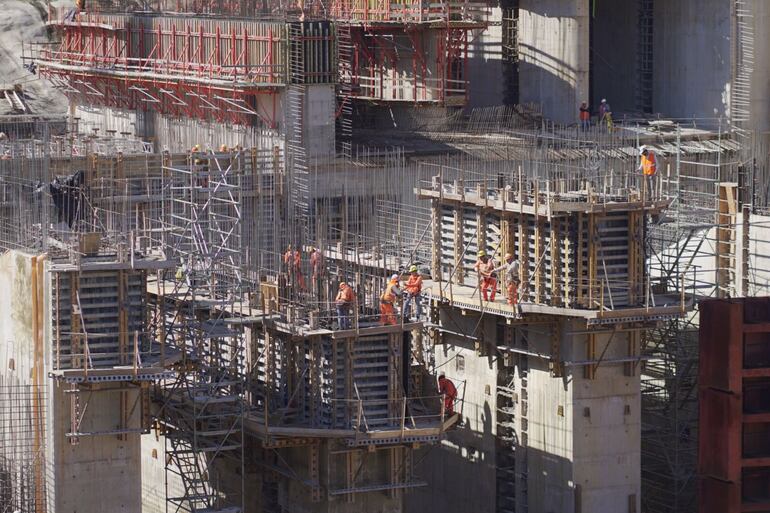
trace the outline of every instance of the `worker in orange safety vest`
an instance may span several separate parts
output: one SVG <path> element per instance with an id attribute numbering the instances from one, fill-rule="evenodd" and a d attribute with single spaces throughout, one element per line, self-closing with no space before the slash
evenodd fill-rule
<path id="1" fill-rule="evenodd" d="M 399 287 L 400 280 L 398 274 L 393 274 L 380 298 L 380 324 L 385 325 L 396 325 L 397 323 L 395 306 L 396 302 L 400 300 L 402 292 Z"/>
<path id="2" fill-rule="evenodd" d="M 591 117 L 590 110 L 588 107 L 587 102 L 582 102 L 579 111 L 579 116 L 581 128 L 584 131 L 588 131 L 590 127 L 590 121 Z"/>
<path id="3" fill-rule="evenodd" d="M 406 295 L 406 299 L 404 303 L 404 314 L 408 316 L 413 302 L 415 306 L 415 315 L 417 320 L 421 319 L 422 309 L 421 301 L 422 299 L 421 292 L 423 280 L 416 265 L 412 265 L 409 270 L 410 275 L 405 285 Z"/>
<path id="4" fill-rule="evenodd" d="M 478 252 L 478 260 L 475 266 L 475 270 L 479 273 L 479 284 L 484 301 L 489 301 L 494 302 L 496 293 L 497 283 L 497 275 L 495 271 L 495 266 L 493 260 L 487 255 L 486 251 L 482 250 Z M 491 288 L 491 293 L 489 292 Z"/>
<path id="5" fill-rule="evenodd" d="M 638 171 L 642 173 L 644 178 L 645 192 L 644 196 L 647 197 L 652 198 L 655 191 L 655 187 L 657 168 L 657 161 L 655 153 L 646 146 L 642 146 L 639 148 L 640 158 L 640 163 Z"/>
<path id="6" fill-rule="evenodd" d="M 339 329 L 345 330 L 347 329 L 351 329 L 350 314 L 351 307 L 355 306 L 355 295 L 351 287 L 345 282 L 339 284 L 339 290 L 335 300 Z"/>

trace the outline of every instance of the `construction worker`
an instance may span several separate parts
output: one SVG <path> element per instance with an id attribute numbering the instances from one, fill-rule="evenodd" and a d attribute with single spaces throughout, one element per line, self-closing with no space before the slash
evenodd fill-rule
<path id="1" fill-rule="evenodd" d="M 586 102 L 585 101 L 581 103 L 579 116 L 581 128 L 584 131 L 588 131 L 590 128 L 590 120 L 591 116 L 590 111 Z"/>
<path id="2" fill-rule="evenodd" d="M 479 276 L 479 284 L 484 301 L 489 301 L 494 302 L 496 293 L 497 281 L 497 276 L 494 263 L 484 250 L 478 251 L 478 260 L 475 266 L 475 269 Z M 491 293 L 489 292 L 491 288 Z"/>
<path id="3" fill-rule="evenodd" d="M 438 388 L 439 394 L 443 396 L 444 402 L 444 407 L 445 415 L 450 416 L 454 414 L 454 403 L 457 396 L 457 390 L 455 386 L 445 375 L 445 373 L 441 372 L 438 379 Z"/>
<path id="4" fill-rule="evenodd" d="M 602 99 L 599 109 L 599 125 L 601 126 L 602 123 L 606 123 L 608 130 L 611 130 L 613 126 L 612 117 L 612 112 L 610 104 L 608 103 L 606 99 Z"/>
<path id="5" fill-rule="evenodd" d="M 304 279 L 301 270 L 301 254 L 299 250 L 293 250 L 292 245 L 289 245 L 284 255 L 284 263 L 286 267 L 287 273 L 292 281 L 296 283 L 303 291 L 305 287 Z"/>
<path id="6" fill-rule="evenodd" d="M 518 290 L 520 282 L 520 264 L 518 260 L 514 258 L 513 253 L 506 253 L 505 258 L 504 256 L 505 262 L 498 270 L 504 270 L 505 274 L 507 297 L 507 303 L 512 306 L 515 306 L 518 302 Z"/>
<path id="7" fill-rule="evenodd" d="M 644 195 L 645 199 L 654 197 L 657 168 L 656 156 L 653 151 L 644 145 L 639 148 L 640 160 L 638 171 L 642 173 L 644 178 Z"/>
<path id="8" fill-rule="evenodd" d="M 309 259 L 311 267 L 312 277 L 312 285 L 314 294 L 317 290 L 318 286 L 318 281 L 321 274 L 322 259 L 321 254 L 315 247 L 311 247 Z"/>
<path id="9" fill-rule="evenodd" d="M 393 274 L 390 279 L 380 299 L 380 324 L 385 325 L 396 325 L 397 323 L 395 304 L 401 297 L 402 292 L 399 287 L 400 280 L 398 274 Z"/>
<path id="10" fill-rule="evenodd" d="M 196 185 L 200 187 L 208 187 L 209 180 L 208 173 L 208 160 L 203 158 L 204 154 L 200 144 L 196 144 L 191 149 L 191 154 L 190 158 L 196 169 Z"/>
<path id="11" fill-rule="evenodd" d="M 410 310 L 413 302 L 415 305 L 416 312 L 415 316 L 416 320 L 420 320 L 422 312 L 421 297 L 421 292 L 423 280 L 416 265 L 412 265 L 409 269 L 410 275 L 405 285 L 406 295 L 403 312 L 406 316 Z"/>
<path id="12" fill-rule="evenodd" d="M 345 282 L 339 284 L 339 290 L 335 300 L 337 315 L 339 329 L 351 329 L 350 314 L 351 307 L 355 305 L 355 295 L 351 287 Z"/>

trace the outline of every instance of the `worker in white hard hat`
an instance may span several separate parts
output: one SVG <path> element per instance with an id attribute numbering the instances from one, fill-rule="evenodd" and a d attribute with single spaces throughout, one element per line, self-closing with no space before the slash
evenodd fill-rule
<path id="1" fill-rule="evenodd" d="M 393 274 L 388 282 L 380 299 L 380 324 L 385 325 L 396 325 L 397 323 L 395 304 L 400 300 L 402 293 L 399 286 L 400 282 L 399 274 Z"/>
<path id="2" fill-rule="evenodd" d="M 518 302 L 518 290 L 520 282 L 520 265 L 519 260 L 515 259 L 513 253 L 506 253 L 504 259 L 504 263 L 495 270 L 499 271 L 503 271 L 505 277 L 507 297 L 507 303 L 512 306 L 515 306 Z"/>
<path id="3" fill-rule="evenodd" d="M 644 145 L 639 147 L 640 163 L 637 171 L 642 173 L 644 181 L 644 195 L 645 199 L 654 197 L 655 190 L 657 167 L 657 161 L 655 153 L 648 147 Z"/>
<path id="4" fill-rule="evenodd" d="M 605 122 L 608 129 L 611 129 L 613 125 L 612 120 L 612 110 L 610 105 L 606 99 L 602 99 L 599 109 L 599 127 Z"/>

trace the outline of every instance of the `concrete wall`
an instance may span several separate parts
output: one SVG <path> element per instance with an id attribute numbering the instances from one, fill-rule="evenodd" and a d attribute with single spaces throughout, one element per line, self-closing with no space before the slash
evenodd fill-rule
<path id="1" fill-rule="evenodd" d="M 522 397 L 525 393 L 528 398 L 528 408 L 525 417 L 521 408 L 517 408 L 516 420 L 520 437 L 524 431 L 521 421 L 526 417 L 527 427 L 527 469 L 522 468 L 518 461 L 519 472 L 526 472 L 529 503 L 529 511 L 537 511 L 545 513 L 571 513 L 574 509 L 573 444 L 577 443 L 572 427 L 573 410 L 571 402 L 572 389 L 570 379 L 553 378 L 546 360 L 529 357 L 529 373 L 524 386 L 521 369 L 517 369 L 516 389 Z M 522 335 L 529 341 L 528 350 L 547 355 L 551 351 L 551 332 L 545 325 L 522 329 Z"/>
<path id="2" fill-rule="evenodd" d="M 730 10 L 731 2 L 723 0 L 687 0 L 667 1 L 660 0 L 655 2 L 654 29 L 654 77 L 653 110 L 672 117 L 715 117 L 715 113 L 724 116 L 729 110 L 729 92 L 731 77 L 731 35 Z"/>
<path id="3" fill-rule="evenodd" d="M 0 295 L 0 374 L 6 382 L 25 384 L 30 383 L 31 370 L 34 362 L 34 349 L 32 315 L 32 287 L 31 280 L 32 256 L 14 250 L 0 254 L 0 290 L 8 292 Z"/>
<path id="4" fill-rule="evenodd" d="M 53 424 L 48 436 L 48 462 L 52 467 L 55 490 L 54 510 L 58 513 L 98 513 L 107 511 L 132 513 L 141 511 L 142 505 L 141 483 L 140 438 L 138 434 L 127 435 L 127 441 L 120 440 L 115 436 L 95 436 L 81 437 L 77 445 L 72 445 L 65 434 L 70 431 L 70 397 L 65 392 L 66 386 L 52 381 L 49 390 L 49 412 Z M 120 404 L 118 393 L 101 391 L 91 394 L 81 427 L 81 431 L 95 431 L 117 429 L 120 416 Z M 127 393 L 128 405 L 136 401 L 138 392 Z M 105 385 L 103 389 L 115 388 L 120 385 Z M 83 393 L 82 406 L 88 393 Z M 129 421 L 135 425 L 137 421 L 135 417 Z"/>
<path id="5" fill-rule="evenodd" d="M 519 43 L 521 61 L 520 68 L 520 99 L 522 103 L 531 102 L 542 103 L 544 116 L 559 122 L 577 122 L 580 102 L 588 96 L 589 83 L 589 0 L 520 0 Z"/>
<path id="6" fill-rule="evenodd" d="M 571 401 L 573 440 L 573 468 L 574 484 L 580 486 L 579 498 L 584 512 L 605 512 L 626 511 L 627 504 L 635 504 L 636 511 L 640 511 L 641 476 L 641 396 L 638 364 L 634 376 L 624 376 L 624 364 L 606 363 L 598 366 L 594 379 L 585 379 L 583 366 L 570 367 Z M 603 359 L 607 361 L 628 356 L 628 332 L 618 332 L 613 335 L 605 333 L 597 336 L 596 345 L 598 354 L 604 351 Z M 587 359 L 585 352 L 586 335 L 580 335 L 572 339 L 573 353 L 578 361 Z M 573 326 L 577 331 L 580 327 L 576 322 Z"/>
<path id="7" fill-rule="evenodd" d="M 494 513 L 496 497 L 495 440 L 496 417 L 495 412 L 496 368 L 493 355 L 485 356 L 478 355 L 472 343 L 458 337 L 449 336 L 446 345 L 436 346 L 435 353 L 437 372 L 443 372 L 457 386 L 460 402 L 457 406 L 462 415 L 462 425 L 447 433 L 447 439 L 441 443 L 440 448 L 429 449 L 423 462 L 417 470 L 417 475 L 429 483 L 427 487 L 417 489 L 406 496 L 406 512 L 411 513 L 421 513 L 437 511 L 444 513 Z M 452 320 L 446 319 L 442 321 L 456 330 L 472 333 L 478 317 L 461 317 L 455 313 Z M 484 322 L 486 333 L 495 333 L 493 322 Z M 464 370 L 458 369 L 458 361 L 461 357 Z M 490 315 L 485 321 L 494 321 Z"/>
<path id="8" fill-rule="evenodd" d="M 593 21 L 593 42 L 592 46 L 593 72 L 592 80 L 593 94 L 589 101 L 593 110 L 597 110 L 602 98 L 608 99 L 616 118 L 623 112 L 631 112 L 636 110 L 636 82 L 638 59 L 637 45 L 638 39 L 638 0 L 616 0 L 612 2 L 598 2 Z"/>
<path id="9" fill-rule="evenodd" d="M 490 8 L 491 12 L 487 20 L 490 24 L 488 28 L 477 37 L 472 37 L 469 46 L 466 73 L 469 80 L 469 89 L 468 108 L 500 105 L 503 103 L 505 86 L 503 74 L 502 53 L 502 8 Z"/>

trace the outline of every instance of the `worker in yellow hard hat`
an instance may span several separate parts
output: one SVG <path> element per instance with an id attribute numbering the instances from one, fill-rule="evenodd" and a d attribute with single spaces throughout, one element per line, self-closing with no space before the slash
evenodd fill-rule
<path id="1" fill-rule="evenodd" d="M 220 152 L 224 153 L 229 152 L 229 148 L 226 144 L 222 144 L 219 149 Z"/>

